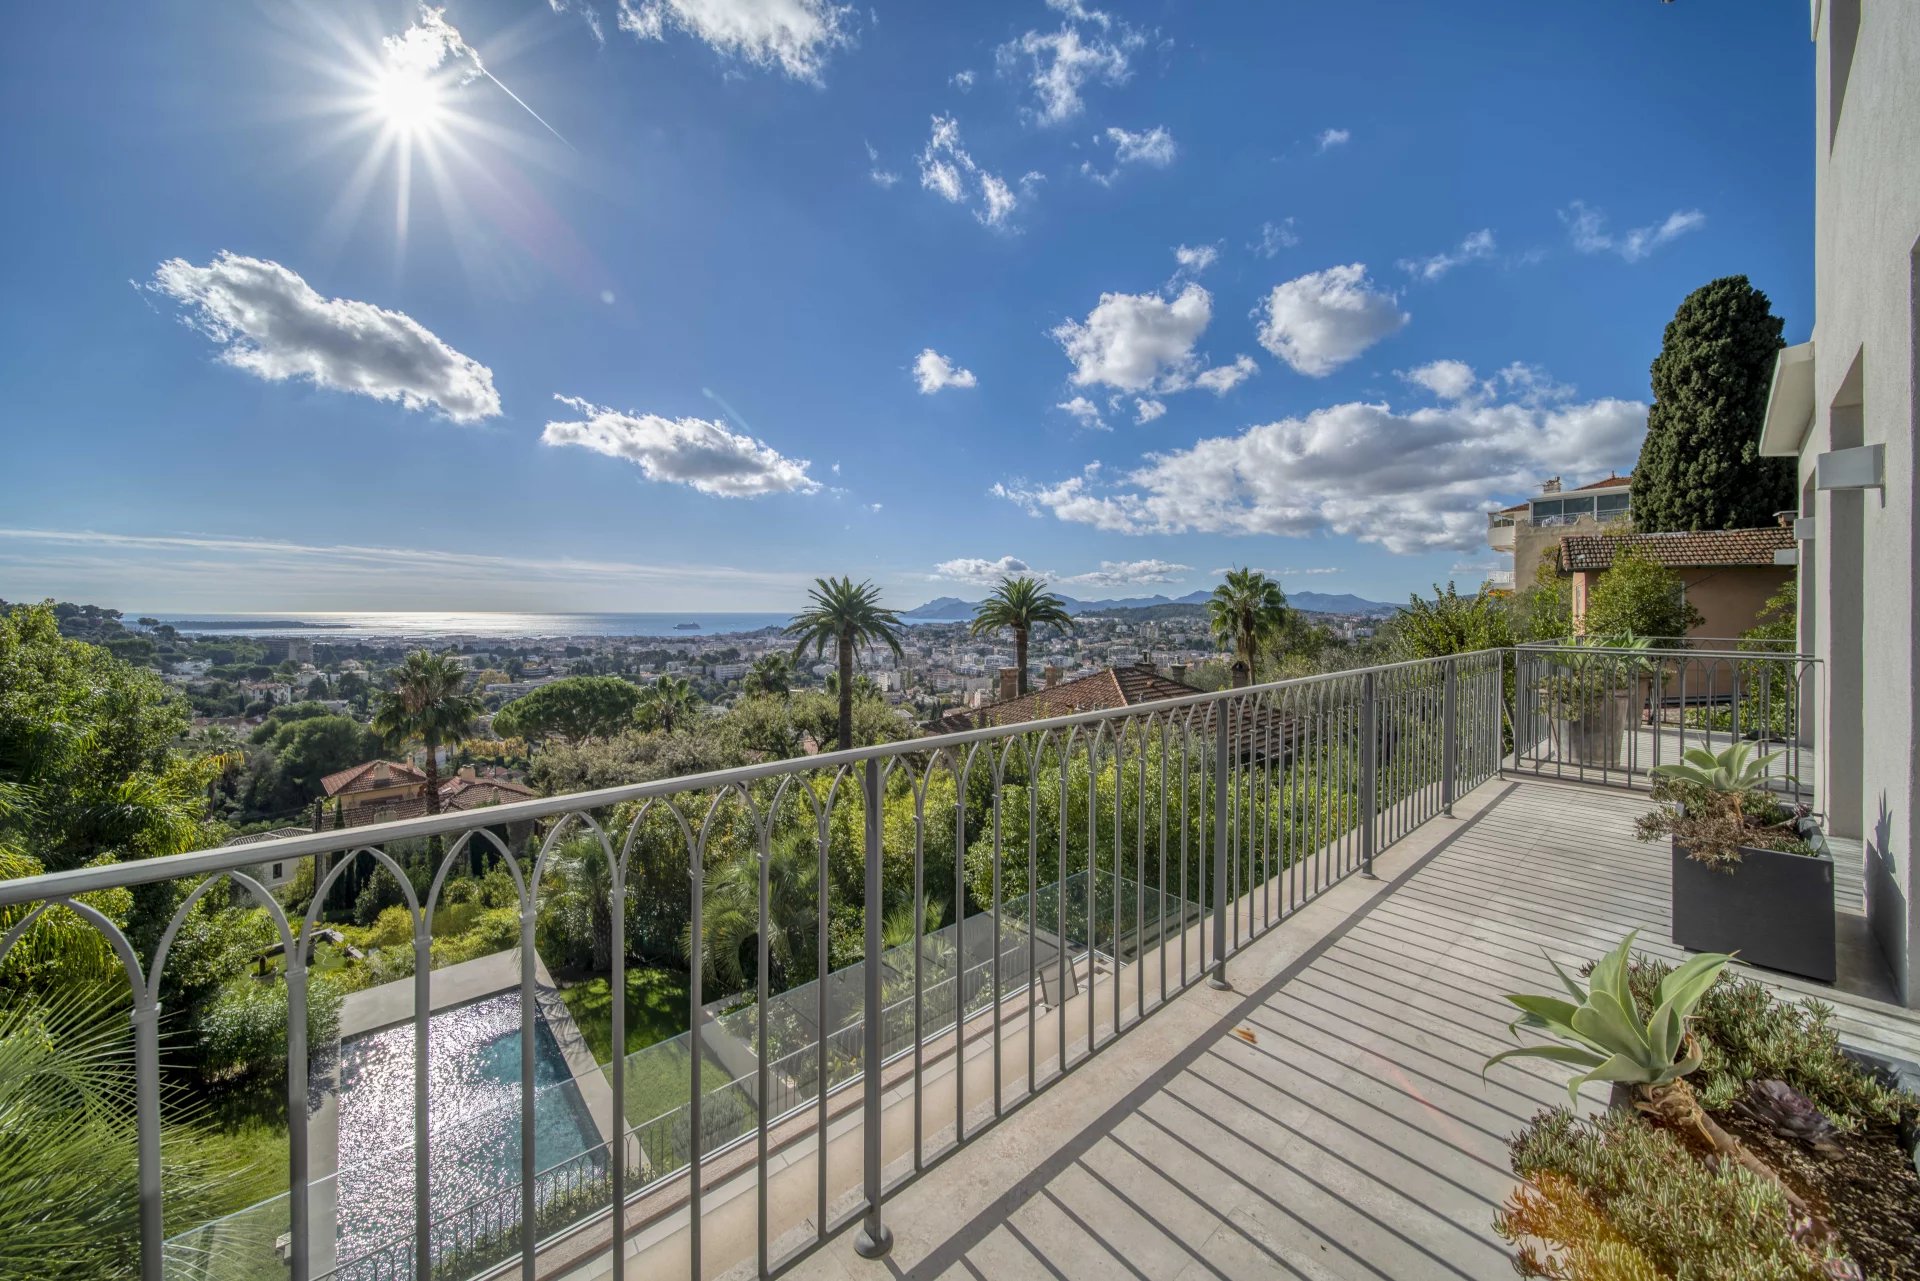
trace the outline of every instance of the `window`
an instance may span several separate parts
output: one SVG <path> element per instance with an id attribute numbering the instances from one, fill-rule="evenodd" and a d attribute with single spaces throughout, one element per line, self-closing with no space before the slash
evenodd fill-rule
<path id="1" fill-rule="evenodd" d="M 1570 519 L 1585 517 L 1591 518 L 1594 514 L 1594 499 L 1591 495 L 1586 497 L 1569 498 L 1564 500 L 1564 515 Z"/>
<path id="2" fill-rule="evenodd" d="M 283 864 L 275 862 L 271 867 L 270 880 L 274 882 L 279 882 L 282 878 Z"/>
<path id="3" fill-rule="evenodd" d="M 1630 510 L 1630 495 L 1626 493 L 1598 495 L 1595 500 L 1595 514 L 1598 519 L 1604 521 L 1618 519 L 1627 515 Z"/>
<path id="4" fill-rule="evenodd" d="M 1561 516 L 1564 510 L 1564 501 L 1559 499 L 1536 500 L 1532 505 L 1532 518 L 1537 522 Z"/>

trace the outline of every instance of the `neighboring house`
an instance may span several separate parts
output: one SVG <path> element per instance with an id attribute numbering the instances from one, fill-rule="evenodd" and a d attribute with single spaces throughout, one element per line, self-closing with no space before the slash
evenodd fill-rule
<path id="1" fill-rule="evenodd" d="M 1182 681 L 1186 667 L 1172 664 L 1166 677 L 1149 664 L 1107 667 L 1073 680 L 1061 680 L 1058 667 L 1045 668 L 1042 687 L 1017 696 L 1017 668 L 1001 668 L 1001 699 L 971 710 L 951 710 L 926 728 L 937 734 L 1013 724 L 1100 710 L 1137 707 L 1205 692 Z M 1289 755 L 1293 725 L 1264 704 L 1233 708 L 1227 729 L 1240 746 L 1236 756 L 1243 761 L 1262 761 L 1275 754 L 1283 760 Z M 1211 702 L 1188 711 L 1174 709 L 1169 718 L 1171 734 L 1189 733 L 1198 742 L 1211 742 L 1219 703 Z"/>
<path id="2" fill-rule="evenodd" d="M 1487 587 L 1523 590 L 1533 585 L 1539 565 L 1555 555 L 1561 538 L 1569 534 L 1600 533 L 1615 522 L 1631 518 L 1630 475 L 1623 477 L 1610 473 L 1606 478 L 1564 491 L 1559 477 L 1548 478 L 1535 498 L 1488 514 L 1488 545 L 1491 550 L 1512 555 L 1511 565 L 1488 576 Z"/>
<path id="3" fill-rule="evenodd" d="M 410 763 L 375 759 L 326 776 L 321 781 L 324 799 L 321 828 L 333 826 L 336 809 L 342 817 L 339 826 L 353 827 L 407 816 L 399 808 L 423 800 L 426 781 L 425 772 Z"/>
<path id="4" fill-rule="evenodd" d="M 1920 324 L 1920 10 L 1909 0 L 1812 0 L 1815 59 L 1815 314 L 1811 341 L 1781 351 L 1759 446 L 1762 455 L 1797 459 L 1801 550 L 1800 647 L 1820 660 L 1818 792 L 1831 834 L 1865 841 L 1867 915 L 1908 1005 L 1920 1004 L 1920 885 L 1914 744 L 1920 740 L 1920 675 L 1916 641 L 1916 436 L 1920 434 Z"/>
<path id="5" fill-rule="evenodd" d="M 267 890 L 276 890 L 292 882 L 301 860 L 284 860 L 262 863 L 251 869 L 253 876 Z M 225 843 L 225 847 L 244 846 L 294 836 L 310 834 L 312 829 L 289 826 L 237 837 Z"/>
<path id="6" fill-rule="evenodd" d="M 1559 569 L 1572 577 L 1572 616 L 1576 632 L 1582 631 L 1590 593 L 1620 555 L 1635 554 L 1671 569 L 1680 579 L 1685 600 L 1702 614 L 1702 622 L 1690 631 L 1689 637 L 1734 640 L 1756 625 L 1768 599 L 1794 578 L 1792 529 L 1778 526 L 1752 529 L 1646 534 L 1578 534 L 1561 537 L 1558 548 Z"/>
<path id="7" fill-rule="evenodd" d="M 409 763 L 372 761 L 326 777 L 321 783 L 327 798 L 317 802 L 319 831 L 335 828 L 335 808 L 339 811 L 338 827 L 351 827 L 423 816 L 427 813 L 425 772 Z M 441 781 L 439 793 L 441 811 L 469 810 L 535 798 L 539 793 L 494 768 L 483 772 L 467 765 Z"/>

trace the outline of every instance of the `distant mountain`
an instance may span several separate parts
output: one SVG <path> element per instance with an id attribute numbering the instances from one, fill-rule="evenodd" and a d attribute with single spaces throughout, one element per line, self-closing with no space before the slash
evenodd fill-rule
<path id="1" fill-rule="evenodd" d="M 1383 615 L 1394 613 L 1399 606 L 1362 599 L 1354 595 L 1301 592 L 1288 595 L 1289 603 L 1300 611 L 1316 613 Z M 1174 599 L 1160 594 L 1143 597 L 1085 600 L 1061 596 L 1068 613 L 1073 615 L 1123 609 L 1140 609 L 1173 605 L 1202 605 L 1210 598 L 1210 591 L 1203 588 Z M 963 620 L 972 616 L 979 603 L 945 595 L 911 610 L 901 611 L 900 617 L 918 620 Z"/>
<path id="2" fill-rule="evenodd" d="M 1311 592 L 1294 592 L 1288 594 L 1289 604 L 1302 612 L 1385 616 L 1399 611 L 1400 605 L 1367 600 L 1351 594 L 1330 594 Z"/>

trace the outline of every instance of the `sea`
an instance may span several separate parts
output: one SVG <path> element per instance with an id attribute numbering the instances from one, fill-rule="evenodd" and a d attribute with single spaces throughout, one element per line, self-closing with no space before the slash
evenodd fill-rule
<path id="1" fill-rule="evenodd" d="M 136 618 L 151 617 L 184 633 L 257 637 L 301 636 L 320 641 L 386 639 L 633 637 L 682 639 L 743 634 L 787 626 L 793 616 L 785 613 L 720 612 L 660 613 L 400 612 L 357 612 L 221 614 L 127 610 L 123 619 L 130 627 Z M 909 624 L 956 620 L 909 619 Z"/>

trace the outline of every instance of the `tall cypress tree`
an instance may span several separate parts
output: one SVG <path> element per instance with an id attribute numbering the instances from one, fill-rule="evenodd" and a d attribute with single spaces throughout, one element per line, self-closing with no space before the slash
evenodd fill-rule
<path id="1" fill-rule="evenodd" d="M 1635 525 L 1643 531 L 1717 530 L 1773 524 L 1775 513 L 1795 506 L 1795 470 L 1790 460 L 1760 457 L 1758 447 L 1776 354 L 1782 346 L 1783 321 L 1771 312 L 1769 299 L 1741 274 L 1714 280 L 1687 296 L 1666 328 L 1662 349 L 1650 368 L 1653 396 L 1646 437 L 1633 475 L 1632 502 Z"/>

